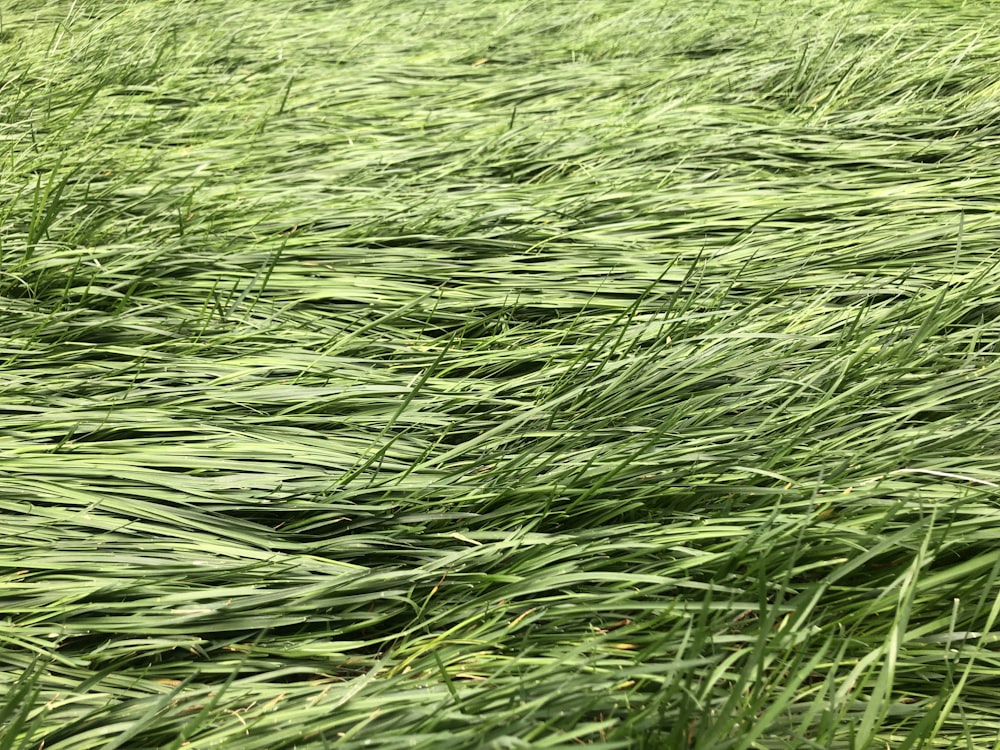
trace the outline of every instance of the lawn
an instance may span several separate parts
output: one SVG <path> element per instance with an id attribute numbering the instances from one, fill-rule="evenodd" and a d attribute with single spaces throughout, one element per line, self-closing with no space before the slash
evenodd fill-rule
<path id="1" fill-rule="evenodd" d="M 613 748 L 761 750 L 1000 748 L 1000 3 L 989 0 L 491 0 L 4 0 L 0 27 L 0 750 L 395 748 Z"/>

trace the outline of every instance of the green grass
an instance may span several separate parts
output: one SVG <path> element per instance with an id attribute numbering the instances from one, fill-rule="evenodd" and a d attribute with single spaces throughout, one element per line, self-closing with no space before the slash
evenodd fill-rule
<path id="1" fill-rule="evenodd" d="M 997 2 L 500 0 L 487 3 L 362 0 L 6 0 L 0 21 L 0 750 L 150 748 L 695 748 L 699 749 L 1000 748 L 1000 17 Z"/>

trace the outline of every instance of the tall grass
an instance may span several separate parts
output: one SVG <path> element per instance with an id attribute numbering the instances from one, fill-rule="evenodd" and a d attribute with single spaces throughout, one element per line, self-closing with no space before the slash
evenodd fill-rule
<path id="1" fill-rule="evenodd" d="M 995 2 L 858 2 L 372 1 L 8 0 L 0 17 L 0 660 L 0 749 L 420 747 L 854 748 L 995 747 L 1000 743 L 1000 557 L 1000 365 L 1000 19 Z"/>

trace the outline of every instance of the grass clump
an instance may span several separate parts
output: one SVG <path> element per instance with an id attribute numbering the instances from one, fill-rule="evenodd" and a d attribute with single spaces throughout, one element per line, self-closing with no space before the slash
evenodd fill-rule
<path id="1" fill-rule="evenodd" d="M 735 748 L 994 747 L 1000 732 L 997 664 L 1000 508 L 997 227 L 1000 35 L 986 2 L 854 3 L 452 2 L 48 2 L 16 0 L 0 17 L 0 566 L 0 748 L 572 747 Z"/>

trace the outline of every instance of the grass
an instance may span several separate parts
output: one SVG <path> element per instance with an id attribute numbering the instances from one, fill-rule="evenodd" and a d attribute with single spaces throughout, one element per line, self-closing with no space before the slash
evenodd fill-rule
<path id="1" fill-rule="evenodd" d="M 1000 401 L 1000 75 L 996 2 L 498 1 L 488 3 L 124 0 L 9 0 L 0 18 L 0 556 L 0 750 L 112 748 L 729 748 L 1000 748 Z"/>

